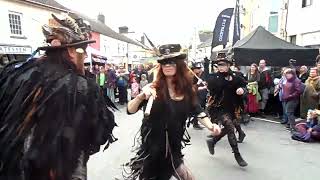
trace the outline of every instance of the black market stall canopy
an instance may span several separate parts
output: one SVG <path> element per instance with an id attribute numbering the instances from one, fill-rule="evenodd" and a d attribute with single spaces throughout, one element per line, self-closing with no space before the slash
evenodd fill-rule
<path id="1" fill-rule="evenodd" d="M 263 28 L 264 27 L 259 26 L 259 27 L 242 39 L 240 40 L 232 47 L 231 52 L 235 61 L 237 65 L 244 66 L 248 66 L 254 63 L 258 63 L 260 59 L 266 59 L 269 66 L 288 66 L 290 59 L 296 59 L 296 65 L 304 65 L 311 66 L 315 64 L 315 57 L 319 54 L 319 50 L 295 45 L 285 41 L 275 36 Z"/>

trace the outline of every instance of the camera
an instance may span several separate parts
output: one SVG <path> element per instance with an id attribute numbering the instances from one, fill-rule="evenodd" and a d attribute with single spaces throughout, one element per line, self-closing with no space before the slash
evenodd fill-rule
<path id="1" fill-rule="evenodd" d="M 289 64 L 295 64 L 296 62 L 296 60 L 294 59 L 290 59 L 289 62 Z"/>

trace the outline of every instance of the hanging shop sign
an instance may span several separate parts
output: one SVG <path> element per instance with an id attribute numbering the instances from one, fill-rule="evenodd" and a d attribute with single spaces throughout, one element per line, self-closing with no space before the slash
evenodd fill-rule
<path id="1" fill-rule="evenodd" d="M 4 45 L 0 45 L 0 54 L 31 54 L 32 52 L 32 48 L 29 46 L 20 46 Z"/>

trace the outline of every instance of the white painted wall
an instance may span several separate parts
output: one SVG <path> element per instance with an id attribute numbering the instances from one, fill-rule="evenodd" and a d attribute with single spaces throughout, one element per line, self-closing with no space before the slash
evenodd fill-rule
<path id="1" fill-rule="evenodd" d="M 10 0 L 11 1 L 5 0 L 0 0 L 0 22 L 1 26 L 0 31 L 0 44 L 24 45 L 28 45 L 32 46 L 32 50 L 34 50 L 38 47 L 42 45 L 44 41 L 44 35 L 43 37 L 41 26 L 44 24 L 48 24 L 48 19 L 50 18 L 52 13 L 61 13 L 56 11 L 29 5 L 14 1 Z M 10 26 L 9 22 L 9 18 L 8 14 L 10 10 L 18 13 L 22 13 L 22 31 L 23 35 L 26 39 L 11 38 Z"/>
<path id="2" fill-rule="evenodd" d="M 127 51 L 127 43 L 111 38 L 104 35 L 100 34 L 100 49 L 101 53 L 106 54 L 107 58 L 108 58 L 108 62 L 116 64 L 123 63 L 125 62 L 123 62 L 125 59 Z"/>
<path id="3" fill-rule="evenodd" d="M 280 22 L 281 16 L 281 0 L 243 0 L 239 2 L 242 4 L 241 5 L 246 9 L 246 13 L 245 16 L 250 16 L 245 18 L 243 14 L 240 18 L 241 23 L 244 23 L 244 25 L 249 27 L 245 27 L 251 31 L 252 31 L 258 27 L 259 26 L 263 26 L 268 31 L 270 12 L 273 11 L 278 12 L 278 18 L 279 16 L 278 23 L 278 32 L 273 34 L 277 35 L 275 36 L 280 36 L 280 32 L 281 20 Z M 245 19 L 242 20 L 241 17 Z M 246 31 L 246 33 L 250 33 L 248 32 Z M 244 37 L 243 35 L 242 33 L 242 37 Z M 247 19 L 250 18 L 250 20 Z"/>
<path id="4" fill-rule="evenodd" d="M 290 0 L 289 2 L 288 19 L 287 28 L 288 36 L 297 35 L 297 44 L 300 45 L 305 46 L 309 45 L 320 44 L 320 20 L 319 22 L 320 16 L 320 12 L 319 14 L 320 6 L 320 1 L 318 0 L 313 0 L 313 4 L 310 6 L 303 8 L 302 7 L 302 0 Z"/>

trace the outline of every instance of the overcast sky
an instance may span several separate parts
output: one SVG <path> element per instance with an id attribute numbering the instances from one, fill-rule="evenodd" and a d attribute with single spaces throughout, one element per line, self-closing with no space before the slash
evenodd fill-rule
<path id="1" fill-rule="evenodd" d="M 106 18 L 106 24 L 118 32 L 117 27 L 122 26 L 128 26 L 130 31 L 140 32 L 145 32 L 154 43 L 158 45 L 165 43 L 177 43 L 188 44 L 196 28 L 199 30 L 203 29 L 208 30 L 213 30 L 216 18 L 221 11 L 226 8 L 235 6 L 235 0 L 156 0 L 78 0 L 56 0 L 60 3 L 68 7 L 81 12 L 95 19 L 99 12 L 104 14 Z"/>

